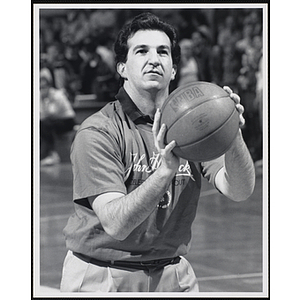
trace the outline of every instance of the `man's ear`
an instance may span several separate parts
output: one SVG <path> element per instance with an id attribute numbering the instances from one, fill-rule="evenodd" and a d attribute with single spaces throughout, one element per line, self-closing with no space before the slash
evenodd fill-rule
<path id="1" fill-rule="evenodd" d="M 117 71 L 120 76 L 124 79 L 127 79 L 126 67 L 125 63 L 121 62 L 120 62 L 118 63 L 117 64 Z"/>
<path id="2" fill-rule="evenodd" d="M 171 80 L 174 80 L 177 72 L 177 65 L 173 65 L 171 77 Z"/>

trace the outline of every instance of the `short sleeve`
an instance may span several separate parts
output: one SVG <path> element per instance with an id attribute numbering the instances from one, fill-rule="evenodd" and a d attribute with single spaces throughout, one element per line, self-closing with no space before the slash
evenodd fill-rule
<path id="1" fill-rule="evenodd" d="M 223 155 L 218 158 L 207 162 L 202 162 L 200 163 L 202 172 L 202 175 L 212 184 L 216 187 L 215 184 L 215 178 L 218 172 L 224 165 L 224 163 L 225 155 Z"/>
<path id="2" fill-rule="evenodd" d="M 71 157 L 73 172 L 73 200 L 77 203 L 82 204 L 89 207 L 87 197 L 99 195 L 108 192 L 120 192 L 126 194 L 126 188 L 124 182 L 124 167 L 122 160 L 120 148 L 115 140 L 106 132 L 97 129 L 93 127 L 88 127 L 78 132 L 73 143 L 71 150 Z"/>

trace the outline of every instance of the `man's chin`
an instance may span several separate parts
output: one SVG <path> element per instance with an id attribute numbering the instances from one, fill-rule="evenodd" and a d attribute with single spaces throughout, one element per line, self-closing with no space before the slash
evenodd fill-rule
<path id="1" fill-rule="evenodd" d="M 152 86 L 157 86 L 161 85 L 161 82 L 156 79 L 150 79 L 144 82 L 145 87 Z"/>

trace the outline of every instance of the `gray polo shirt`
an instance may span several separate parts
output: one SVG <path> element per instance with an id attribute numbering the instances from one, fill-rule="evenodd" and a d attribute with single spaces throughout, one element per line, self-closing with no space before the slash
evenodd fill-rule
<path id="1" fill-rule="evenodd" d="M 67 248 L 100 260 L 121 260 L 140 261 L 173 257 L 180 255 L 185 255 L 190 247 L 191 237 L 191 227 L 195 217 L 200 193 L 201 181 L 201 174 L 214 184 L 214 177 L 223 164 L 223 158 L 204 163 L 194 163 L 181 159 L 179 168 L 166 193 L 157 206 L 156 210 L 123 241 L 116 240 L 106 233 L 89 203 L 87 198 L 109 192 L 119 192 L 128 194 L 144 182 L 160 165 L 161 159 L 155 148 L 152 132 L 152 120 L 140 112 L 122 87 L 116 97 L 117 100 L 108 104 L 98 112 L 86 119 L 78 130 L 71 149 L 71 157 L 73 173 L 73 197 L 75 208 L 75 214 L 70 217 L 67 225 L 64 230 Z"/>

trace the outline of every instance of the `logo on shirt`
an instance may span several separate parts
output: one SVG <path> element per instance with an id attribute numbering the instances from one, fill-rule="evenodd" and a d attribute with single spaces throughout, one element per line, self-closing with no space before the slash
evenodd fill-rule
<path id="1" fill-rule="evenodd" d="M 150 174 L 154 172 L 161 165 L 162 159 L 159 154 L 153 152 L 153 154 L 150 158 L 148 162 L 146 160 L 146 156 L 147 155 L 143 154 L 139 157 L 137 153 L 131 153 L 132 157 L 132 163 L 130 167 L 125 171 L 125 180 L 127 179 L 132 171 L 134 172 L 138 172 Z M 188 161 L 184 161 L 186 162 L 184 164 L 180 164 L 177 172 L 175 176 L 175 177 L 184 176 L 182 177 L 187 177 L 194 181 L 195 181 L 191 171 L 191 168 Z M 184 183 L 183 179 L 175 181 L 174 185 L 179 185 Z"/>
<path id="2" fill-rule="evenodd" d="M 162 160 L 160 154 L 153 152 L 152 156 L 147 160 L 146 154 L 139 155 L 136 153 L 131 153 L 132 158 L 132 162 L 130 166 L 125 173 L 125 181 L 127 180 L 132 172 L 141 174 L 141 176 L 133 176 L 130 182 L 130 186 L 138 186 L 142 184 L 154 171 L 160 167 Z M 179 186 L 184 186 L 188 183 L 188 179 L 195 180 L 192 174 L 191 168 L 188 161 L 183 161 L 184 163 L 180 164 L 173 180 L 172 181 L 172 185 L 176 187 Z M 172 194 L 168 189 L 157 205 L 157 208 L 161 209 L 165 209 L 169 207 L 172 201 Z"/>

